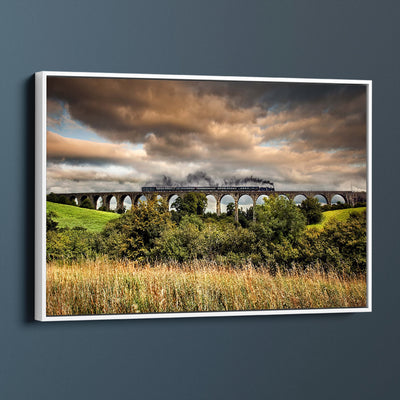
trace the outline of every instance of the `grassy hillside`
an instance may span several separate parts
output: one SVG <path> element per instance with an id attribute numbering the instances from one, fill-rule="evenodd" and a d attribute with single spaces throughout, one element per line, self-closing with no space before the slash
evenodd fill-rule
<path id="1" fill-rule="evenodd" d="M 366 209 L 366 207 L 360 207 L 358 208 L 351 208 L 338 210 L 334 210 L 323 212 L 323 218 L 321 222 L 317 224 L 308 225 L 308 227 L 314 227 L 321 228 L 329 221 L 333 219 L 335 219 L 341 221 L 347 220 L 351 212 L 364 212 Z"/>
<path id="2" fill-rule="evenodd" d="M 78 226 L 84 227 L 89 231 L 96 232 L 100 232 L 109 221 L 119 217 L 119 215 L 115 213 L 86 209 L 62 204 L 47 202 L 47 212 L 51 211 L 55 212 L 57 216 L 55 219 L 61 228 L 66 227 L 72 228 Z"/>

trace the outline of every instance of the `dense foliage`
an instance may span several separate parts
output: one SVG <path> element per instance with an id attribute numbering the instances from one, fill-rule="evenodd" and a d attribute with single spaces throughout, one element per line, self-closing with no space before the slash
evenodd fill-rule
<path id="1" fill-rule="evenodd" d="M 54 194 L 56 193 L 50 192 L 46 197 L 47 201 L 49 201 L 55 203 L 70 205 L 76 206 L 76 205 L 75 201 L 69 199 L 64 195 Z"/>
<path id="2" fill-rule="evenodd" d="M 149 258 L 155 245 L 155 241 L 161 236 L 162 232 L 167 231 L 173 227 L 167 203 L 164 201 L 153 199 L 146 202 L 139 202 L 139 205 L 134 207 L 119 218 L 110 222 L 101 234 L 100 238 L 103 252 L 113 258 L 123 258 L 134 259 L 139 261 Z"/>
<path id="3" fill-rule="evenodd" d="M 322 208 L 317 198 L 307 198 L 301 203 L 300 208 L 304 215 L 305 215 L 307 222 L 307 224 L 315 224 L 319 223 L 322 219 Z"/>
<path id="4" fill-rule="evenodd" d="M 88 198 L 86 198 L 81 202 L 80 207 L 83 208 L 92 209 L 94 208 L 91 202 Z"/>
<path id="5" fill-rule="evenodd" d="M 214 214 L 204 214 L 205 205 L 203 197 L 188 195 L 186 199 L 176 202 L 176 212 L 169 212 L 167 203 L 157 199 L 141 202 L 115 220 L 109 222 L 101 233 L 90 233 L 81 228 L 69 229 L 59 229 L 53 220 L 54 216 L 48 214 L 47 223 L 47 260 L 65 259 L 94 258 L 103 255 L 116 260 L 159 261 L 171 261 L 184 262 L 194 260 L 204 260 L 239 267 L 250 262 L 256 267 L 267 266 L 273 271 L 278 267 L 290 269 L 294 266 L 307 268 L 313 264 L 326 269 L 349 273 L 363 273 L 366 269 L 366 213 L 352 213 L 347 221 L 331 221 L 321 229 L 305 229 L 317 207 L 313 204 L 299 207 L 283 198 L 272 197 L 262 205 L 255 207 L 256 222 L 252 220 L 252 213 L 241 212 L 239 216 L 240 223 L 235 223 L 234 218 L 229 212 L 218 217 Z"/>

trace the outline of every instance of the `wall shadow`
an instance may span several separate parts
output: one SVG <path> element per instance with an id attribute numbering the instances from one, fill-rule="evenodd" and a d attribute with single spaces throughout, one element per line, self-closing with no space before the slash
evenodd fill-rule
<path id="1" fill-rule="evenodd" d="M 32 76 L 28 78 L 24 84 L 24 107 L 22 115 L 24 120 L 24 137 L 25 141 L 24 156 L 25 161 L 24 176 L 24 194 L 21 198 L 28 199 L 32 199 L 32 194 L 35 190 L 35 78 L 33 74 Z M 24 297 L 22 314 L 24 322 L 30 322 L 34 321 L 34 258 L 35 254 L 34 245 L 35 207 L 35 201 L 25 201 L 23 205 L 23 212 L 25 224 L 24 235 L 24 266 L 25 268 L 23 277 L 24 281 Z"/>

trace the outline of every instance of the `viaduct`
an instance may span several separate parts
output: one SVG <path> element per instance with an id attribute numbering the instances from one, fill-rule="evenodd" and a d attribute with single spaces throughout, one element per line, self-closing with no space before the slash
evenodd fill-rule
<path id="1" fill-rule="evenodd" d="M 366 202 L 366 192 L 342 191 L 266 191 L 250 189 L 239 189 L 233 190 L 220 188 L 218 189 L 212 188 L 205 190 L 197 190 L 194 188 L 189 192 L 200 192 L 214 197 L 216 201 L 216 209 L 217 215 L 221 215 L 221 201 L 224 196 L 228 195 L 233 198 L 235 206 L 235 218 L 238 222 L 239 199 L 245 195 L 250 196 L 253 202 L 253 211 L 257 200 L 261 196 L 267 196 L 271 195 L 284 196 L 291 201 L 295 200 L 296 196 L 302 196 L 309 198 L 320 196 L 325 199 L 327 204 L 332 204 L 332 200 L 335 195 L 341 196 L 345 203 L 352 205 L 358 202 Z M 110 203 L 113 196 L 117 201 L 117 209 L 123 207 L 124 200 L 129 197 L 131 200 L 132 204 L 138 204 L 140 198 L 143 196 L 147 198 L 159 196 L 169 202 L 172 197 L 176 195 L 183 198 L 189 191 L 176 188 L 173 190 L 151 191 L 101 192 L 67 193 L 58 193 L 56 194 L 65 196 L 79 205 L 86 199 L 90 201 L 93 207 L 96 208 L 98 199 L 101 198 L 103 204 L 107 210 L 110 210 Z"/>

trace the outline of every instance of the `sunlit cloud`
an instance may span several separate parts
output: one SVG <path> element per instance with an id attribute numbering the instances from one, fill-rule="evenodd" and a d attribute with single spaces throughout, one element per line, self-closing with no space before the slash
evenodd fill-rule
<path id="1" fill-rule="evenodd" d="M 277 189 L 349 189 L 353 186 L 366 189 L 366 88 L 360 85 L 298 84 L 290 83 L 181 81 L 165 80 L 141 80 L 49 77 L 48 82 L 48 134 L 47 138 L 48 176 L 48 190 L 67 186 L 72 190 L 117 190 L 111 188 L 136 187 L 161 180 L 164 175 L 176 180 L 184 180 L 187 175 L 202 171 L 217 181 L 232 176 L 239 177 L 254 176 L 273 180 Z"/>

